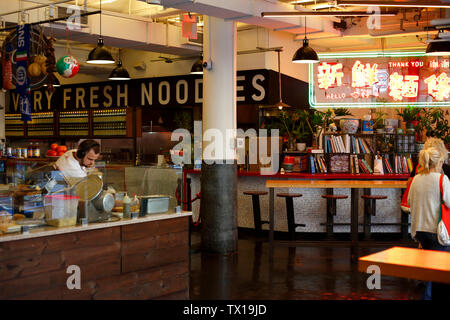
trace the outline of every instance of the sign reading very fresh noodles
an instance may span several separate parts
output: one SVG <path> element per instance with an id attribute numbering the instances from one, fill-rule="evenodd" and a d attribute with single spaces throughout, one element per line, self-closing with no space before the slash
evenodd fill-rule
<path id="1" fill-rule="evenodd" d="M 155 107 L 172 107 L 201 105 L 203 101 L 203 79 L 201 75 L 186 75 L 180 76 L 150 78 L 127 81 L 113 81 L 82 84 L 66 85 L 61 86 L 53 94 L 44 89 L 33 90 L 31 94 L 31 106 L 32 112 L 46 112 L 56 110 L 64 111 L 69 110 L 104 109 L 127 106 L 148 108 Z M 254 104 L 262 104 L 267 103 L 269 96 L 269 70 L 258 70 L 238 71 L 236 81 L 237 103 Z M 12 91 L 8 113 L 19 113 L 19 95 Z"/>
<path id="2" fill-rule="evenodd" d="M 320 55 L 320 62 L 310 66 L 309 83 L 310 87 L 309 94 L 310 105 L 314 107 L 334 107 L 338 106 L 353 107 L 375 106 L 394 107 L 409 105 L 428 107 L 450 107 L 450 62 L 449 57 L 430 57 L 420 53 L 361 53 L 344 55 L 330 54 Z"/>

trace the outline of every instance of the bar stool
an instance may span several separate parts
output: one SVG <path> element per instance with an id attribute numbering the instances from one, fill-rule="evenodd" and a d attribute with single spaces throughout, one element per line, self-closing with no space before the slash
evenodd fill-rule
<path id="1" fill-rule="evenodd" d="M 360 197 L 364 199 L 364 227 L 363 225 L 364 232 L 364 239 L 366 240 L 370 240 L 371 238 L 371 217 L 376 215 L 376 200 L 380 200 L 387 199 L 387 196 L 381 195 L 363 195 Z"/>
<path id="2" fill-rule="evenodd" d="M 303 224 L 299 224 L 295 223 L 294 209 L 293 202 L 293 198 L 302 197 L 302 194 L 290 193 L 280 193 L 276 195 L 279 197 L 285 198 L 286 202 L 287 215 L 288 229 L 290 237 L 291 240 L 295 240 L 295 232 L 296 227 L 304 227 L 307 225 Z"/>
<path id="3" fill-rule="evenodd" d="M 262 231 L 262 224 L 269 224 L 269 222 L 267 221 L 262 221 L 261 218 L 259 196 L 267 195 L 269 193 L 265 191 L 244 191 L 243 194 L 246 195 L 251 195 L 252 197 L 254 221 L 255 230 L 259 233 Z"/>
<path id="4" fill-rule="evenodd" d="M 337 199 L 346 199 L 349 197 L 346 195 L 341 195 L 327 194 L 322 196 L 323 199 L 324 197 L 327 201 L 327 210 L 326 223 L 326 227 L 327 239 L 331 239 L 333 235 L 334 220 L 334 216 L 336 216 L 337 208 L 337 207 L 336 203 Z"/>

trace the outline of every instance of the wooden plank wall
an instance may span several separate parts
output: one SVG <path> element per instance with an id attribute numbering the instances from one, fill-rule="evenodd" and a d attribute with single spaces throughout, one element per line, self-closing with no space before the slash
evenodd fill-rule
<path id="1" fill-rule="evenodd" d="M 116 227 L 0 243 L 0 299 L 189 299 L 188 218 L 184 217 Z M 66 274 L 67 266 L 78 265 L 81 270 L 81 289 L 69 290 L 66 285 L 67 278 L 72 274 Z"/>

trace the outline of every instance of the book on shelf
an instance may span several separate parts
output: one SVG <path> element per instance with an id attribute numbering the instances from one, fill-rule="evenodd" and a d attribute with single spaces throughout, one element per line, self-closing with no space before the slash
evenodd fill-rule
<path id="1" fill-rule="evenodd" d="M 413 170 L 413 165 L 411 157 L 408 157 L 407 160 L 409 170 L 410 174 Z"/>
<path id="2" fill-rule="evenodd" d="M 320 148 L 313 148 L 311 147 L 307 149 L 307 153 L 311 153 L 313 154 L 320 153 L 324 153 L 324 150 Z"/>
<path id="3" fill-rule="evenodd" d="M 361 172 L 364 173 L 368 173 L 368 171 L 365 167 L 361 159 L 358 158 L 357 161 L 358 159 L 358 164 Z"/>
<path id="4" fill-rule="evenodd" d="M 356 155 L 354 155 L 353 158 L 355 168 L 354 170 L 356 174 L 359 174 L 360 173 L 359 169 L 359 165 L 358 156 Z"/>
<path id="5" fill-rule="evenodd" d="M 327 168 L 326 162 L 323 155 L 321 156 L 320 157 L 320 161 L 322 162 L 323 170 L 324 168 L 324 173 L 327 173 L 328 169 L 327 171 Z"/>
<path id="6" fill-rule="evenodd" d="M 314 174 L 315 172 L 314 160 L 312 155 L 309 156 L 310 166 L 310 172 Z"/>
<path id="7" fill-rule="evenodd" d="M 384 158 L 383 156 L 383 161 L 385 165 L 386 170 L 384 171 L 387 173 L 393 174 L 393 170 L 388 158 L 387 154 Z"/>
<path id="8" fill-rule="evenodd" d="M 346 153 L 350 153 L 351 152 L 351 148 L 350 137 L 348 134 L 345 134 L 344 137 L 345 151 Z"/>
<path id="9" fill-rule="evenodd" d="M 361 159 L 368 172 L 368 173 L 372 174 L 373 172 L 373 170 L 365 159 Z"/>

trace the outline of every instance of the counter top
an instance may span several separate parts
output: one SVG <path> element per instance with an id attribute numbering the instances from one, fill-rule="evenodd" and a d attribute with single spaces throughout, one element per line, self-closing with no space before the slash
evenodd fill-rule
<path id="1" fill-rule="evenodd" d="M 123 219 L 114 222 L 92 223 L 85 226 L 78 225 L 66 227 L 58 227 L 46 226 L 30 230 L 27 234 L 20 233 L 8 234 L 0 234 L 0 242 L 3 242 L 48 236 L 91 230 L 135 224 L 139 223 L 185 217 L 192 216 L 191 212 L 184 211 L 180 213 L 172 213 L 154 214 L 134 219 Z"/>
<path id="2" fill-rule="evenodd" d="M 349 179 L 372 180 L 406 180 L 409 178 L 409 174 L 361 174 L 339 173 L 319 173 L 315 174 L 307 173 L 284 173 L 286 174 L 277 173 L 273 175 L 263 175 L 258 171 L 244 171 L 240 170 L 242 171 L 238 171 L 238 176 L 243 177 L 247 176 L 252 177 L 264 177 L 272 179 L 273 178 L 286 178 L 309 179 L 329 180 L 344 179 Z M 190 169 L 183 171 L 187 174 L 200 174 L 201 170 Z"/>

